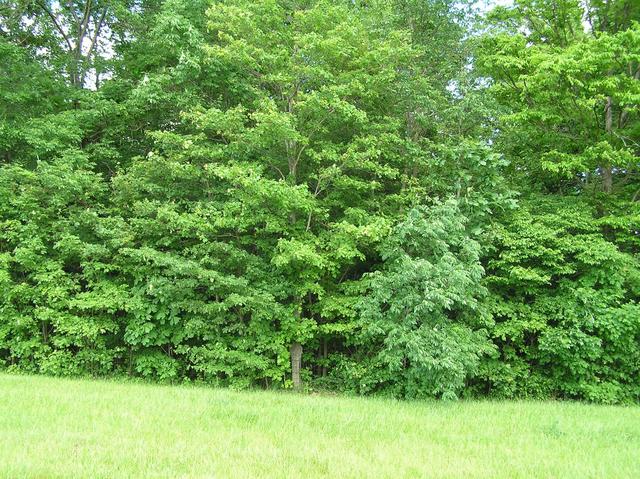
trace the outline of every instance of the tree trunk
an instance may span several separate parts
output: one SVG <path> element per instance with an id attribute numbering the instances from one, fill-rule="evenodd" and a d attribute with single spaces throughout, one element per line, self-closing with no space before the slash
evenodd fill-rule
<path id="1" fill-rule="evenodd" d="M 302 382 L 300 373 L 301 369 L 302 351 L 302 344 L 295 342 L 290 345 L 291 366 L 293 387 L 297 390 L 301 388 Z"/>
<path id="2" fill-rule="evenodd" d="M 605 127 L 607 134 L 611 135 L 613 126 L 613 108 L 612 99 L 609 95 L 607 98 L 605 109 Z M 603 185 L 603 189 L 605 193 L 611 193 L 613 180 L 612 177 L 612 165 L 603 165 L 602 168 Z"/>
<path id="3" fill-rule="evenodd" d="M 328 351 L 327 338 L 323 339 L 323 346 L 322 357 L 325 362 L 323 362 L 323 365 L 321 371 L 322 376 L 325 377 L 327 373 L 326 360 L 328 355 Z"/>
<path id="4" fill-rule="evenodd" d="M 602 168 L 603 184 L 603 191 L 606 193 L 611 193 L 613 184 L 612 170 L 612 166 L 606 166 Z"/>
<path id="5" fill-rule="evenodd" d="M 285 140 L 285 148 L 289 173 L 287 180 L 291 185 L 297 185 L 297 166 L 304 147 L 300 148 L 296 141 L 292 140 Z M 293 341 L 290 346 L 291 374 L 294 390 L 300 390 L 302 386 L 301 372 L 303 347 L 299 342 Z M 298 91 L 298 85 L 293 87 L 293 91 L 286 99 L 286 113 L 293 114 L 296 99 Z M 289 214 L 289 221 L 292 226 L 296 226 L 297 218 L 295 211 Z M 301 299 L 294 314 L 298 322 L 301 316 L 302 301 Z"/>

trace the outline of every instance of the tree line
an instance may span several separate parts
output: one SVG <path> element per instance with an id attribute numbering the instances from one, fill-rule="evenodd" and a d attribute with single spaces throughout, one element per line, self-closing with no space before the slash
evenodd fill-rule
<path id="1" fill-rule="evenodd" d="M 478 9 L 474 2 L 454 0 L 0 0 L 0 368 L 53 375 L 134 376 L 163 381 L 195 381 L 235 387 L 305 388 L 408 398 L 434 397 L 565 398 L 614 403 L 640 401 L 640 4 L 633 0 L 514 0 L 512 5 Z"/>

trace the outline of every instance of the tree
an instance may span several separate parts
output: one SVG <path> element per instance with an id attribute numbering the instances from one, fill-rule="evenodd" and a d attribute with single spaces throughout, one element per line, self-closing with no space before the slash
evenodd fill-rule
<path id="1" fill-rule="evenodd" d="M 503 152 L 512 165 L 512 185 L 521 191 L 521 209 L 501 217 L 485 262 L 488 273 L 486 283 L 491 292 L 488 306 L 497 323 L 491 335 L 502 356 L 482 364 L 482 392 L 505 396 L 559 396 L 611 402 L 637 401 L 634 359 L 637 325 L 634 319 L 638 299 L 637 284 L 638 164 L 640 68 L 638 23 L 633 22 L 636 2 L 620 1 L 522 0 L 507 8 L 495 8 L 488 17 L 488 30 L 478 43 L 477 58 L 478 74 L 483 75 L 497 104 L 494 140 L 496 151 Z"/>
<path id="2" fill-rule="evenodd" d="M 609 20 L 601 2 L 590 2 L 586 11 L 577 0 L 530 1 L 515 2 L 514 7 L 497 9 L 489 18 L 496 26 L 480 43 L 477 62 L 480 73 L 491 78 L 496 101 L 507 107 L 500 123 L 500 148 L 507 153 L 520 173 L 532 176 L 548 189 L 564 191 L 573 187 L 584 188 L 596 181 L 605 193 L 612 193 L 616 177 L 622 186 L 635 176 L 637 167 L 639 121 L 637 107 L 640 96 L 640 27 L 622 19 Z M 632 2 L 615 2 L 612 11 L 628 12 Z M 595 28 L 586 32 L 582 29 L 581 18 L 585 12 Z"/>
<path id="3" fill-rule="evenodd" d="M 622 251 L 603 234 L 601 222 L 594 217 L 593 207 L 580 198 L 535 196 L 528 199 L 503 225 L 496 229 L 496 249 L 488 262 L 486 284 L 491 293 L 488 305 L 497 323 L 491 334 L 501 353 L 500 358 L 487 361 L 482 367 L 481 382 L 485 392 L 504 397 L 520 396 L 585 398 L 596 402 L 622 402 L 637 401 L 639 392 L 637 384 L 640 330 L 638 297 L 640 292 L 639 264 L 636 256 Z"/>
<path id="4" fill-rule="evenodd" d="M 396 395 L 407 397 L 432 397 L 455 398 L 478 367 L 480 357 L 492 351 L 484 328 L 490 325 L 489 317 L 483 313 L 481 304 L 484 290 L 480 283 L 484 272 L 480 262 L 480 245 L 468 236 L 465 227 L 466 219 L 461 214 L 456 201 L 451 200 L 431 207 L 417 207 L 410 210 L 405 219 L 396 226 L 381 247 L 383 265 L 381 270 L 370 274 L 367 282 L 368 292 L 362 299 L 362 316 L 364 340 L 368 347 L 379 350 L 376 362 L 383 367 L 369 372 L 362 385 L 367 389 L 390 389 Z"/>
<path id="5" fill-rule="evenodd" d="M 379 196 L 383 191 L 392 202 L 402 184 L 403 168 L 401 152 L 411 146 L 404 129 L 406 106 L 421 79 L 407 67 L 416 55 L 406 32 L 379 26 L 362 11 L 344 5 L 319 2 L 304 8 L 273 1 L 257 3 L 238 1 L 213 6 L 208 13 L 215 42 L 209 46 L 210 60 L 223 69 L 241 103 L 226 109 L 210 108 L 190 115 L 215 145 L 215 159 L 233 166 L 234 176 L 247 167 L 260 173 L 249 176 L 261 191 L 270 191 L 259 183 L 277 180 L 290 190 L 289 197 L 302 199 L 286 205 L 286 209 L 277 212 L 279 228 L 273 229 L 274 218 L 254 234 L 265 242 L 252 241 L 260 247 L 261 254 L 270 257 L 276 273 L 289 285 L 290 297 L 286 302 L 294 320 L 290 332 L 293 372 L 300 370 L 301 346 L 312 338 L 317 325 L 313 305 L 321 302 L 334 282 L 345 275 L 364 256 L 359 248 L 389 204 Z M 293 378 L 294 387 L 301 386 L 297 373 Z M 255 219 L 257 210 L 246 212 Z"/>
<path id="6" fill-rule="evenodd" d="M 141 7 L 136 2 L 125 0 L 94 0 L 72 1 L 30 0 L 3 0 L 0 4 L 0 19 L 3 37 L 28 49 L 31 54 L 65 77 L 69 84 L 77 88 L 83 88 L 89 86 L 96 88 L 100 85 L 101 76 L 109 73 L 108 62 L 119 42 L 123 42 L 129 32 L 125 28 L 127 16 L 131 16 L 134 9 Z"/>

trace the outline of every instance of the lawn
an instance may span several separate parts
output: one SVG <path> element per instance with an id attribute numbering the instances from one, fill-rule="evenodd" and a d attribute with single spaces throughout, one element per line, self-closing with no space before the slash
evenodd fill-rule
<path id="1" fill-rule="evenodd" d="M 238 392 L 211 388 L 158 386 L 144 384 L 0 375 L 0 477 L 5 478 L 215 478 L 308 478 L 321 477 L 344 478 L 458 477 L 517 478 L 640 478 L 640 408 L 600 406 L 561 402 L 399 402 L 391 400 L 314 396 L 269 392 Z"/>

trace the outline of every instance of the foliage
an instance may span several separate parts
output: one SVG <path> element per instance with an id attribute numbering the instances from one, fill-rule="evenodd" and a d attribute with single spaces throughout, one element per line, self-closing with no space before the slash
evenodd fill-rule
<path id="1" fill-rule="evenodd" d="M 638 401 L 640 392 L 637 382 L 640 332 L 640 307 L 637 302 L 640 285 L 640 265 L 633 255 L 620 251 L 604 234 L 589 205 L 578 198 L 535 197 L 528 200 L 506 225 L 496 229 L 496 253 L 488 262 L 488 273 L 485 281 L 491 292 L 490 304 L 496 323 L 492 335 L 501 352 L 501 358 L 486 362 L 482 375 L 485 390 L 501 397 L 527 396 L 534 397 L 562 396 L 603 402 Z"/>
<path id="2" fill-rule="evenodd" d="M 188 379 L 241 387 L 302 387 L 396 396 L 452 398 L 461 395 L 576 398 L 604 402 L 638 401 L 638 281 L 640 38 L 635 1 L 520 0 L 476 18 L 471 3 L 448 0 L 340 1 L 308 0 L 92 0 L 65 2 L 0 0 L 0 364 L 5 368 L 62 375 L 129 375 L 165 381 Z"/>
<path id="3" fill-rule="evenodd" d="M 419 206 L 409 211 L 406 219 L 398 224 L 381 247 L 383 269 L 370 275 L 368 279 L 369 291 L 362 300 L 363 344 L 380 350 L 375 360 L 387 369 L 372 371 L 371 385 L 361 385 L 364 390 L 385 386 L 402 391 L 401 395 L 411 397 L 440 396 L 453 399 L 463 387 L 466 379 L 476 372 L 480 355 L 491 351 L 484 334 L 477 330 L 488 323 L 478 304 L 484 292 L 480 282 L 483 272 L 479 261 L 480 245 L 465 234 L 465 220 L 453 200 L 428 208 Z"/>

